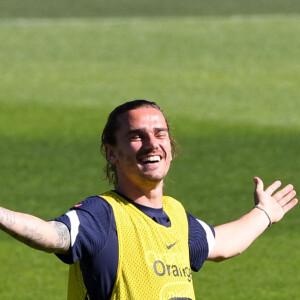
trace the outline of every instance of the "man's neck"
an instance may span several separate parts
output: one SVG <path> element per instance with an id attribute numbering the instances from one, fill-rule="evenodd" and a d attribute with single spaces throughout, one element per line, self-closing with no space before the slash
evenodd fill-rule
<path id="1" fill-rule="evenodd" d="M 162 208 L 163 188 L 163 183 L 161 180 L 161 182 L 154 184 L 148 184 L 147 186 L 143 185 L 143 186 L 127 184 L 123 184 L 119 183 L 116 187 L 115 190 L 120 193 L 137 203 L 142 205 L 154 208 Z"/>

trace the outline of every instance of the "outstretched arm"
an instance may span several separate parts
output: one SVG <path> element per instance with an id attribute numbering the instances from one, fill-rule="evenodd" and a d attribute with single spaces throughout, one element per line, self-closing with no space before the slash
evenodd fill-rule
<path id="1" fill-rule="evenodd" d="M 296 205 L 298 201 L 295 197 L 296 193 L 292 185 L 288 185 L 276 192 L 276 191 L 281 185 L 281 181 L 276 181 L 264 190 L 264 186 L 262 180 L 256 176 L 254 179 L 256 186 L 254 195 L 256 208 L 255 207 L 248 213 L 239 219 L 235 221 L 215 227 L 215 232 L 216 236 L 215 245 L 213 249 L 209 255 L 208 260 L 217 261 L 221 261 L 239 254 L 249 247 L 252 242 L 269 226 L 273 223 L 280 221 L 286 213 Z"/>
<path id="2" fill-rule="evenodd" d="M 34 216 L 27 214 L 16 212 L 0 207 L 0 229 L 6 232 L 16 239 L 33 248 L 51 253 L 59 253 L 64 254 L 68 252 L 70 247 L 70 234 L 66 225 L 62 223 L 54 221 L 47 222 Z"/>

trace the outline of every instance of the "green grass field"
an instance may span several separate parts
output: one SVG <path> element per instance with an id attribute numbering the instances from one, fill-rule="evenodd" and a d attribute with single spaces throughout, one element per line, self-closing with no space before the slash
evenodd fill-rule
<path id="1" fill-rule="evenodd" d="M 78 0 L 56 0 L 48 1 L 28 0 L 24 1 L 14 0 L 2 0 L 0 3 L 0 18 L 32 18 L 51 17 L 58 18 L 65 17 L 69 18 L 80 17 L 112 17 L 153 16 L 207 16 L 226 15 L 281 14 L 288 14 L 292 15 L 300 13 L 300 5 L 298 0 L 254 0 L 250 1 L 244 0 L 229 0 L 225 1 L 215 0 L 206 1 L 188 0 L 183 1 L 179 0 L 154 0 L 150 1 L 144 0 L 126 0 L 128 1 L 118 0 L 109 1 L 103 0 L 88 0 L 84 1 Z"/>
<path id="2" fill-rule="evenodd" d="M 109 188 L 103 177 L 103 161 L 99 153 L 100 134 L 108 113 L 118 104 L 130 99 L 145 98 L 158 102 L 168 117 L 180 146 L 180 152 L 166 181 L 166 192 L 181 200 L 189 212 L 213 225 L 233 220 L 249 210 L 253 204 L 253 176 L 258 175 L 268 184 L 279 178 L 285 184 L 292 182 L 299 191 L 300 187 L 299 169 L 300 131 L 300 57 L 300 20 L 298 16 L 265 16 L 113 18 L 91 19 L 1 19 L 0 24 L 0 179 L 1 196 L 0 205 L 15 210 L 31 213 L 48 220 L 63 213 L 70 207 L 90 195 L 98 194 Z M 273 226 L 241 256 L 219 264 L 207 263 L 194 278 L 197 299 L 215 300 L 266 299 L 299 299 L 300 273 L 299 208 L 295 208 L 280 224 Z M 0 254 L 0 299 L 65 299 L 68 268 L 51 255 L 32 250 L 0 232 L 1 249 Z"/>

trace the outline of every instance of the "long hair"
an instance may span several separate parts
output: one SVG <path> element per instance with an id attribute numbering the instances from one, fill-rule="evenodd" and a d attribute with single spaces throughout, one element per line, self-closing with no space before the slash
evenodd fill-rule
<path id="1" fill-rule="evenodd" d="M 127 102 L 118 106 L 111 112 L 109 116 L 106 124 L 103 130 L 101 138 L 101 154 L 105 157 L 106 161 L 106 165 L 104 170 L 106 177 L 110 183 L 116 186 L 118 182 L 116 171 L 116 166 L 112 163 L 110 161 L 108 157 L 106 152 L 105 145 L 110 144 L 108 145 L 115 146 L 116 144 L 116 133 L 122 124 L 119 121 L 119 116 L 128 111 L 136 109 L 142 107 L 152 107 L 158 110 L 163 113 L 160 107 L 154 102 L 146 100 L 138 99 L 140 100 L 135 100 Z M 171 137 L 169 132 L 170 140 L 172 151 L 173 156 L 176 156 L 177 145 L 176 141 Z M 165 120 L 167 125 L 168 131 L 170 131 L 169 125 L 165 117 Z"/>

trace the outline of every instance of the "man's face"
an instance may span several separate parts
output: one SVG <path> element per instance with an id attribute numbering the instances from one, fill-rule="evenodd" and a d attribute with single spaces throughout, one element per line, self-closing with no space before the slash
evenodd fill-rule
<path id="1" fill-rule="evenodd" d="M 119 184 L 123 182 L 130 182 L 138 184 L 148 182 L 160 182 L 168 172 L 172 158 L 170 139 L 166 121 L 161 111 L 152 107 L 143 107 L 123 113 L 119 118 L 120 128 L 116 133 L 116 146 L 108 146 L 108 155 L 113 155 L 116 167 Z"/>

